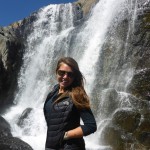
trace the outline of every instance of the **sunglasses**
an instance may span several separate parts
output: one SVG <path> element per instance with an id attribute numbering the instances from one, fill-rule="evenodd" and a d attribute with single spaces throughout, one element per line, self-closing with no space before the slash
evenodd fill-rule
<path id="1" fill-rule="evenodd" d="M 74 76 L 74 73 L 73 72 L 69 72 L 61 70 L 59 70 L 58 69 L 57 74 L 62 77 L 65 75 L 66 75 L 71 78 L 75 77 Z"/>

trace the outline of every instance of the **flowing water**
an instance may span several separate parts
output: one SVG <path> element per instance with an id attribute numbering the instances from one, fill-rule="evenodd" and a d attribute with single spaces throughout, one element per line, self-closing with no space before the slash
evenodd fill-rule
<path id="1" fill-rule="evenodd" d="M 14 100 L 15 105 L 3 116 L 11 123 L 13 136 L 17 136 L 31 145 L 34 150 L 44 150 L 44 147 L 46 135 L 46 126 L 42 110 L 44 101 L 49 90 L 56 83 L 55 76 L 55 69 L 56 61 L 62 56 L 70 56 L 75 58 L 78 62 L 80 68 L 86 79 L 86 86 L 87 92 L 91 98 L 91 104 L 99 106 L 96 111 L 95 114 L 98 126 L 98 131 L 92 135 L 85 137 L 87 150 L 110 150 L 110 147 L 100 145 L 99 137 L 102 129 L 105 125 L 105 119 L 109 118 L 109 115 L 104 115 L 100 108 L 105 105 L 107 95 L 113 87 L 121 96 L 117 99 L 123 99 L 123 93 L 126 93 L 126 89 L 132 77 L 134 69 L 130 64 L 126 63 L 119 68 L 119 58 L 114 59 L 114 56 L 110 57 L 111 63 L 108 67 L 109 69 L 113 66 L 116 70 L 113 70 L 104 76 L 104 69 L 102 72 L 104 47 L 108 38 L 116 38 L 109 34 L 110 30 L 114 30 L 119 23 L 125 16 L 126 11 L 135 15 L 135 9 L 132 13 L 128 9 L 131 3 L 135 5 L 135 2 L 128 0 L 100 0 L 94 8 L 86 20 L 80 25 L 74 26 L 74 13 L 72 4 L 50 5 L 40 9 L 37 14 L 37 19 L 33 24 L 33 30 L 27 39 L 27 43 L 23 60 L 24 60 L 18 81 L 18 89 L 16 92 L 16 96 Z M 22 127 L 18 126 L 18 122 L 23 111 L 29 108 L 32 110 L 24 121 Z M 121 43 L 112 41 L 112 45 L 115 45 L 117 48 L 114 54 L 118 52 L 121 46 Z M 100 82 L 105 82 L 105 80 L 109 81 L 108 87 L 102 88 L 98 88 L 101 86 Z M 96 101 L 93 101 L 93 92 L 97 94 L 102 93 L 98 96 Z M 128 41 L 129 31 L 126 38 L 127 43 Z M 129 30 L 135 25 L 131 25 Z M 114 103 L 120 103 L 119 100 Z M 131 17 L 135 20 L 135 16 Z M 122 56 L 115 56 L 120 57 Z"/>

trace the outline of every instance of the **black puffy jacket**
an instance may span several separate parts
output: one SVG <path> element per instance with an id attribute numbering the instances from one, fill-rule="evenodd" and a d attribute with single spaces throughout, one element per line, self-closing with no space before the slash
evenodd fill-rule
<path id="1" fill-rule="evenodd" d="M 44 107 L 44 113 L 47 124 L 48 129 L 47 130 L 46 148 L 48 148 L 56 150 L 62 150 L 60 149 L 67 150 L 85 150 L 85 145 L 84 140 L 83 138 L 79 138 L 71 139 L 64 141 L 63 139 L 65 132 L 78 127 L 80 126 L 80 114 L 79 112 L 73 103 L 70 97 L 68 96 L 63 97 L 59 102 L 54 104 L 53 100 L 55 101 L 56 98 L 53 98 L 58 94 L 59 86 L 57 85 L 55 85 L 53 91 L 49 93 L 45 102 Z M 48 109 L 47 111 L 46 104 L 49 103 L 50 103 Z M 96 128 L 95 126 L 94 129 L 92 132 L 95 132 Z M 95 120 L 94 121 L 94 125 L 96 125 Z"/>

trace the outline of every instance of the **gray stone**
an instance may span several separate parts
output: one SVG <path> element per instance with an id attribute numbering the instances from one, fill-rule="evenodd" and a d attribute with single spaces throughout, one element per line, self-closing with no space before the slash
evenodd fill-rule
<path id="1" fill-rule="evenodd" d="M 0 140 L 0 149 L 3 150 L 33 150 L 32 147 L 25 142 L 19 139 L 20 138 L 12 137 L 1 137 Z"/>
<path id="2" fill-rule="evenodd" d="M 26 108 L 22 113 L 18 120 L 17 124 L 19 125 L 17 126 L 24 127 L 25 123 L 25 121 L 28 117 L 33 109 L 31 108 Z"/>
<path id="3" fill-rule="evenodd" d="M 114 124 L 121 128 L 121 129 L 126 131 L 127 132 L 131 132 L 131 133 L 135 131 L 139 124 L 140 123 L 141 115 L 137 112 L 131 109 L 122 109 L 117 111 L 116 111 L 114 115 L 113 116 L 112 120 L 113 124 Z"/>
<path id="4" fill-rule="evenodd" d="M 11 132 L 11 128 L 9 123 L 1 116 L 0 117 L 0 137 L 7 136 L 12 136 Z"/>

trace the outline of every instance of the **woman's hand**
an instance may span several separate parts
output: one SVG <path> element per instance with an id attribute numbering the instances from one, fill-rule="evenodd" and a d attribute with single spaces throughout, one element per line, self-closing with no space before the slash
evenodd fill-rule
<path id="1" fill-rule="evenodd" d="M 81 127 L 78 127 L 72 130 L 70 130 L 66 132 L 65 131 L 64 140 L 66 140 L 74 138 L 79 138 L 83 137 L 83 132 Z"/>

